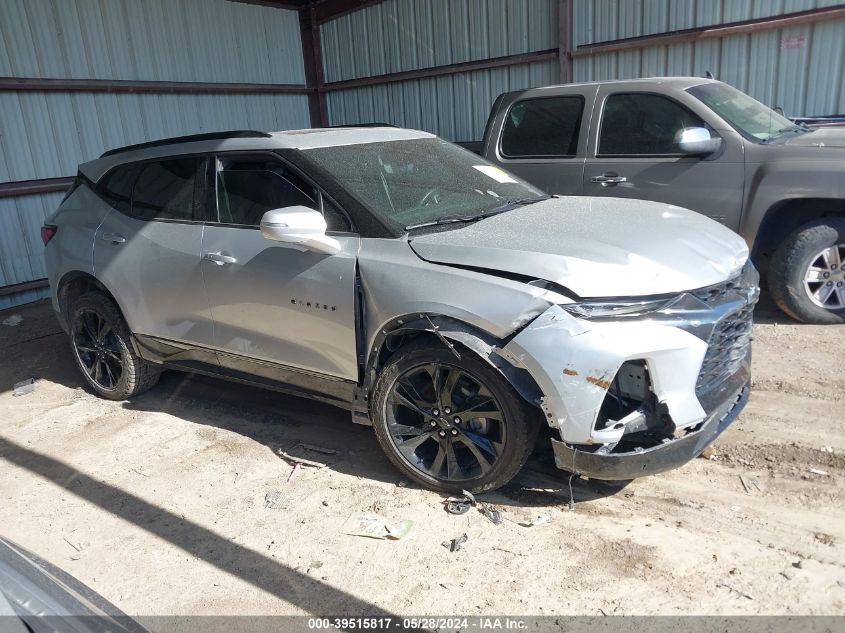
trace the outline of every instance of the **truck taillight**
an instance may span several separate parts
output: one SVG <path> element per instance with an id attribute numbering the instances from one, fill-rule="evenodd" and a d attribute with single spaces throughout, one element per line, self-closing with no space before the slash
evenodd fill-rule
<path id="1" fill-rule="evenodd" d="M 46 246 L 50 240 L 54 237 L 57 231 L 57 227 L 53 225 L 45 225 L 41 227 L 41 237 L 44 244 Z"/>

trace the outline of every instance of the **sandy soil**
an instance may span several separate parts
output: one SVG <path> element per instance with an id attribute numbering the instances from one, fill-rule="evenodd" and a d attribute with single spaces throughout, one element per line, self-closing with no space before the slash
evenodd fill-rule
<path id="1" fill-rule="evenodd" d="M 845 610 L 845 328 L 796 325 L 769 307 L 758 310 L 754 349 L 755 390 L 748 408 L 714 446 L 712 454 L 673 472 L 621 486 L 575 481 L 573 510 L 569 508 L 567 477 L 552 467 L 548 450 L 538 450 L 524 472 L 508 488 L 485 497 L 502 511 L 506 520 L 497 527 L 477 511 L 458 517 L 445 513 L 442 496 L 405 484 L 382 456 L 369 428 L 352 425 L 343 410 L 223 382 L 170 372 L 154 390 L 127 403 L 106 402 L 85 391 L 48 305 L 41 303 L 13 311 L 25 318 L 21 326 L 0 328 L 0 532 L 79 578 L 130 614 L 362 614 L 381 610 L 396 614 L 842 614 Z M 353 511 L 376 511 L 389 518 L 414 520 L 412 533 L 401 541 L 383 541 L 339 534 L 340 526 Z M 301 441 L 341 451 L 325 469 L 302 468 L 288 484 L 291 466 L 277 454 Z M 31 376 L 38 380 L 34 394 L 13 398 L 11 384 Z M 466 533 L 469 539 L 461 551 L 449 552 L 441 543 Z M 530 528 L 519 524 L 545 513 L 551 522 Z M 266 494 L 278 492 L 279 508 L 266 507 Z"/>

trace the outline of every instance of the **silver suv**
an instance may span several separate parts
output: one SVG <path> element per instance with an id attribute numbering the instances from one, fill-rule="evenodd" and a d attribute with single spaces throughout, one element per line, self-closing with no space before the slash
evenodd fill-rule
<path id="1" fill-rule="evenodd" d="M 596 479 L 628 479 L 678 466 L 700 453 L 740 412 L 748 398 L 751 318 L 759 283 L 744 240 L 707 217 L 672 206 L 627 199 L 549 196 L 519 178 L 458 147 L 426 133 L 393 128 L 362 127 L 268 133 L 245 131 L 176 138 L 113 150 L 81 166 L 75 185 L 43 230 L 54 308 L 70 339 L 75 360 L 92 390 L 112 400 L 131 398 L 156 384 L 161 369 L 171 368 L 227 378 L 322 400 L 349 409 L 354 422 L 373 426 L 377 440 L 398 470 L 423 485 L 441 491 L 492 489 L 509 481 L 528 459 L 541 423 L 552 427 L 552 444 L 558 467 Z"/>

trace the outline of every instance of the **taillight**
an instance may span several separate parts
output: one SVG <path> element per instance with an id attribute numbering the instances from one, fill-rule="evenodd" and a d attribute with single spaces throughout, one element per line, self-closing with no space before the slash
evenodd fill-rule
<path id="1" fill-rule="evenodd" d="M 46 246 L 50 240 L 54 237 L 57 232 L 57 227 L 54 225 L 45 225 L 41 227 L 41 237 L 44 244 Z"/>

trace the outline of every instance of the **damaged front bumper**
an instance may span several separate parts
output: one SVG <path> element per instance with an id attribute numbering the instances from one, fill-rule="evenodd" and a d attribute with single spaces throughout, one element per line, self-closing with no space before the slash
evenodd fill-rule
<path id="1" fill-rule="evenodd" d="M 596 479 L 628 479 L 671 469 L 698 455 L 739 414 L 747 400 L 750 383 L 751 315 L 759 294 L 757 272 L 749 263 L 740 275 L 726 283 L 673 297 L 660 309 L 636 317 L 588 320 L 577 318 L 559 306 L 551 307 L 497 352 L 513 364 L 529 372 L 543 393 L 539 403 L 548 424 L 559 431 L 561 439 L 552 441 L 558 467 Z"/>
<path id="2" fill-rule="evenodd" d="M 750 379 L 715 409 L 696 429 L 680 437 L 666 440 L 662 443 L 646 448 L 639 447 L 632 451 L 607 453 L 583 451 L 576 446 L 552 439 L 552 446 L 557 467 L 572 473 L 595 479 L 610 480 L 626 480 L 659 473 L 676 468 L 695 458 L 731 424 L 746 406 L 750 393 Z"/>

